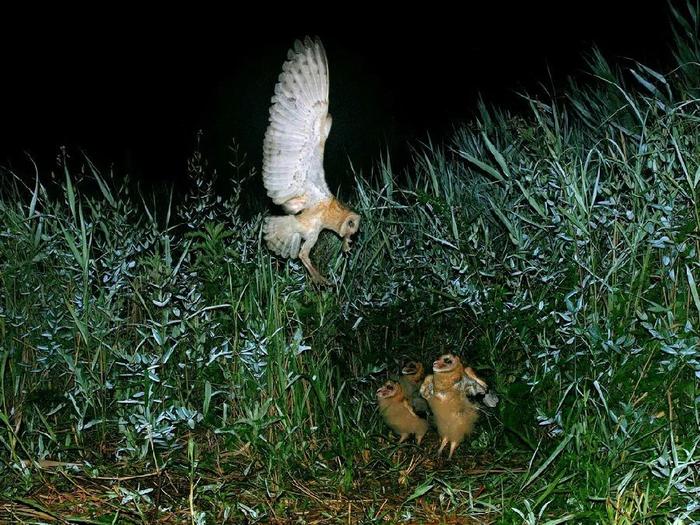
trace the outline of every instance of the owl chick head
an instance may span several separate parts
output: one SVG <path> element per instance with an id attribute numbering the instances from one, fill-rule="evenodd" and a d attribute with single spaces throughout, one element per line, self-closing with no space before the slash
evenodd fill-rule
<path id="1" fill-rule="evenodd" d="M 401 371 L 402 375 L 407 376 L 422 376 L 424 369 L 422 363 L 414 361 L 408 361 L 403 367 Z"/>
<path id="2" fill-rule="evenodd" d="M 452 371 L 461 366 L 461 362 L 459 358 L 452 354 L 445 354 L 440 356 L 437 360 L 433 362 L 433 373 L 444 373 Z"/>
<path id="3" fill-rule="evenodd" d="M 388 399 L 403 395 L 403 391 L 401 386 L 396 382 L 389 380 L 383 386 L 378 389 L 376 393 L 378 399 Z"/>

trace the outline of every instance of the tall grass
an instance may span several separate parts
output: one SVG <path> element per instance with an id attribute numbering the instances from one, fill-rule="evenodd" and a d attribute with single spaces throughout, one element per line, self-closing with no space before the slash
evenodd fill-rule
<path id="1" fill-rule="evenodd" d="M 298 263 L 275 259 L 261 243 L 262 204 L 246 197 L 260 178 L 234 164 L 233 189 L 222 198 L 216 176 L 196 154 L 190 164 L 191 190 L 184 198 L 150 199 L 84 160 L 82 168 L 64 159 L 53 183 L 5 171 L 0 234 L 0 458 L 7 472 L 0 482 L 9 513 L 80 513 L 68 495 L 77 486 L 91 495 L 91 511 L 108 519 L 147 523 L 168 519 L 214 523 L 262 520 L 428 520 L 443 516 L 531 523 L 592 522 L 634 523 L 698 519 L 700 328 L 700 171 L 697 10 L 689 5 L 685 16 L 676 11 L 675 66 L 666 74 L 636 63 L 614 68 L 596 51 L 590 57 L 590 78 L 569 84 L 565 97 L 547 100 L 526 97 L 531 111 L 524 116 L 482 106 L 478 120 L 457 130 L 451 143 L 416 146 L 412 170 L 394 174 L 387 159 L 372 174 L 358 175 L 352 205 L 363 215 L 362 231 L 350 257 L 339 254 L 338 241 L 326 233 L 312 254 L 335 283 L 331 288 L 314 288 Z M 478 432 L 452 463 L 434 462 L 435 438 L 422 449 L 395 446 L 375 411 L 372 392 L 406 355 L 428 362 L 443 351 L 455 351 L 483 374 L 502 399 L 498 409 L 484 412 Z"/>

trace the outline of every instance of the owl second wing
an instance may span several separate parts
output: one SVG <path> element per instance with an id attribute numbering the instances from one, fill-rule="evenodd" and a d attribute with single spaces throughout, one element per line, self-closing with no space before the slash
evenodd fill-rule
<path id="1" fill-rule="evenodd" d="M 276 86 L 269 117 L 270 122 L 265 135 L 263 158 L 263 182 L 268 194 L 275 204 L 282 205 L 287 213 L 296 213 L 332 196 L 326 183 L 323 167 L 323 157 L 325 142 L 331 128 L 331 118 L 328 112 L 328 97 L 329 85 L 328 66 L 325 51 L 319 39 L 312 41 L 308 36 L 304 42 L 297 41 L 289 52 Z"/>
<path id="2" fill-rule="evenodd" d="M 425 378 L 419 390 L 420 394 L 424 399 L 428 400 L 432 398 L 434 394 L 433 375 L 429 375 L 425 377 Z"/>

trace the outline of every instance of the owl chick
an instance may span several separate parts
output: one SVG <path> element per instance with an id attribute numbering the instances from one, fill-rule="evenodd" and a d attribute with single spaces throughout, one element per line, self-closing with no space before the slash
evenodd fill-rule
<path id="1" fill-rule="evenodd" d="M 419 413 L 427 413 L 428 409 L 427 402 L 420 396 L 419 389 L 425 376 L 423 364 L 419 362 L 411 361 L 404 365 L 401 371 L 401 376 L 399 382 L 404 392 L 405 397 L 410 400 L 414 410 Z"/>
<path id="2" fill-rule="evenodd" d="M 274 203 L 281 206 L 288 215 L 266 218 L 263 228 L 264 238 L 270 250 L 286 258 L 299 258 L 316 283 L 329 284 L 313 265 L 310 259 L 310 252 L 323 229 L 330 229 L 343 239 L 343 251 L 349 251 L 352 236 L 359 230 L 360 216 L 347 208 L 336 199 L 327 186 L 323 165 L 324 147 L 331 128 L 332 119 L 328 112 L 329 73 L 326 54 L 320 40 L 307 37 L 303 42 L 297 41 L 289 52 L 276 86 L 270 109 L 269 124 L 264 138 L 262 175 L 265 188 Z"/>
<path id="3" fill-rule="evenodd" d="M 478 412 L 475 406 L 467 399 L 467 395 L 464 389 L 460 384 L 464 375 L 463 367 L 459 358 L 451 354 L 445 354 L 433 363 L 433 374 L 426 377 L 420 389 L 420 393 L 427 401 L 433 413 L 438 433 L 442 439 L 438 454 L 441 454 L 445 446 L 450 443 L 449 459 L 453 456 L 454 451 L 464 439 L 468 435 L 472 432 L 475 423 L 478 418 Z"/>
<path id="4" fill-rule="evenodd" d="M 393 381 L 387 381 L 384 385 L 377 390 L 377 398 L 380 412 L 386 424 L 395 432 L 400 435 L 400 443 L 406 440 L 411 434 L 415 434 L 418 445 L 429 428 L 428 421 L 417 416 L 406 397 L 400 384 Z"/>

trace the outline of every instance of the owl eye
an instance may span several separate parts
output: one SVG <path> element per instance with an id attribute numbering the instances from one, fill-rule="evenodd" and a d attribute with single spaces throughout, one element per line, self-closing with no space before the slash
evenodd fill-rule
<path id="1" fill-rule="evenodd" d="M 444 361 L 444 363 L 450 365 L 448 364 L 452 364 L 452 359 L 450 358 L 445 358 Z"/>
<path id="2" fill-rule="evenodd" d="M 353 220 L 351 218 L 348 222 L 348 227 L 353 228 L 355 227 L 355 224 Z"/>

